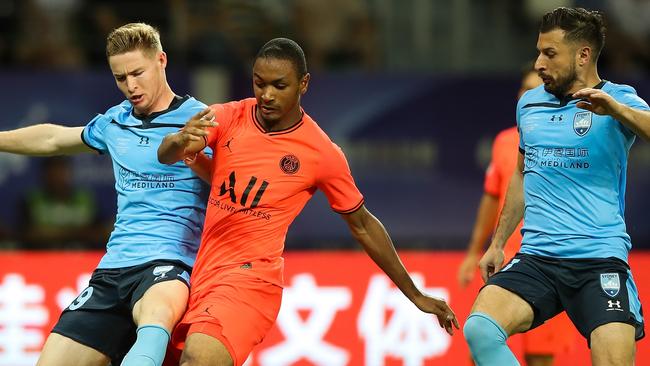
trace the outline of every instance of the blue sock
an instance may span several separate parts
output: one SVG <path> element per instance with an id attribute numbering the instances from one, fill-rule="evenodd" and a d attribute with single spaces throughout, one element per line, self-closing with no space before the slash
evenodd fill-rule
<path id="1" fill-rule="evenodd" d="M 478 366 L 519 366 L 519 363 L 507 345 L 506 340 L 508 336 L 504 329 L 496 323 L 496 321 L 484 313 L 472 313 L 467 319 L 463 328 L 464 335 L 470 349 L 472 357 Z"/>
<path id="2" fill-rule="evenodd" d="M 122 362 L 121 366 L 161 366 L 164 359 L 167 347 L 170 337 L 169 333 L 163 328 L 157 325 L 145 325 L 137 328 L 137 338 L 134 344 L 126 355 Z"/>

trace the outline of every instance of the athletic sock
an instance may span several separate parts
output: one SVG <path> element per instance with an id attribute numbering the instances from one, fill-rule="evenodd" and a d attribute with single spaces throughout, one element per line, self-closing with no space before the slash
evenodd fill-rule
<path id="1" fill-rule="evenodd" d="M 124 358 L 121 366 L 161 366 L 164 359 L 167 347 L 170 337 L 169 333 L 163 328 L 157 325 L 145 325 L 137 328 L 137 338 L 134 344 Z"/>
<path id="2" fill-rule="evenodd" d="M 473 313 L 468 318 L 463 329 L 464 334 L 470 349 L 472 357 L 478 366 L 518 366 L 520 365 L 516 358 L 507 345 L 506 340 L 508 336 L 504 329 L 493 319 L 485 313 Z"/>

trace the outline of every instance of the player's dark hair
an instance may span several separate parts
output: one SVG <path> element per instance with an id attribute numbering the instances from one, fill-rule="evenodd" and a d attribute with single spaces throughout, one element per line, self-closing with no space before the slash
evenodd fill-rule
<path id="1" fill-rule="evenodd" d="M 267 42 L 258 52 L 255 59 L 263 58 L 267 58 L 291 61 L 294 66 L 299 79 L 300 79 L 307 74 L 307 65 L 304 53 L 301 47 L 293 40 L 286 38 L 276 38 Z"/>
<path id="2" fill-rule="evenodd" d="M 565 39 L 571 41 L 585 41 L 592 46 L 593 56 L 592 60 L 595 62 L 604 46 L 606 30 L 605 24 L 602 13 L 598 11 L 593 11 L 582 8 L 575 8 L 559 7 L 544 15 L 540 24 L 539 33 L 546 33 L 556 29 L 560 29 L 565 31 Z"/>

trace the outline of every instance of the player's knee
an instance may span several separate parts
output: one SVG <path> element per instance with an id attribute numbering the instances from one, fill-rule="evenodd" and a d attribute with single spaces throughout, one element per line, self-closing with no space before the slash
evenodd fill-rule
<path id="1" fill-rule="evenodd" d="M 179 366 L 233 366 L 234 363 L 230 355 L 223 345 L 207 344 L 204 342 L 187 342 L 181 356 Z"/>
<path id="2" fill-rule="evenodd" d="M 505 344 L 507 337 L 505 332 L 492 318 L 485 314 L 481 313 L 473 313 L 467 319 L 463 328 L 464 336 L 472 352 L 474 352 Z"/>
<path id="3" fill-rule="evenodd" d="M 221 366 L 232 366 L 234 365 L 232 360 L 228 358 L 229 359 L 209 360 L 210 361 L 201 360 L 200 357 L 193 357 L 191 354 L 183 353 L 183 357 L 182 355 L 179 366 L 206 366 L 210 365 Z"/>

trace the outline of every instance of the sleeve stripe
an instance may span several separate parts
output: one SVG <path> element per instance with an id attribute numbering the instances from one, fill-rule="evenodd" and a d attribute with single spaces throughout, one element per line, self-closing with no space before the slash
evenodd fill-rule
<path id="1" fill-rule="evenodd" d="M 365 203 L 365 199 L 363 197 L 360 202 L 352 208 L 347 210 L 334 210 L 334 212 L 341 214 L 349 214 L 354 212 L 361 208 L 364 204 Z"/>
<path id="2" fill-rule="evenodd" d="M 85 128 L 84 128 L 81 133 L 81 138 L 82 142 L 90 148 L 96 151 L 103 156 L 104 152 L 97 148 L 93 146 L 85 139 L 84 134 Z"/>

